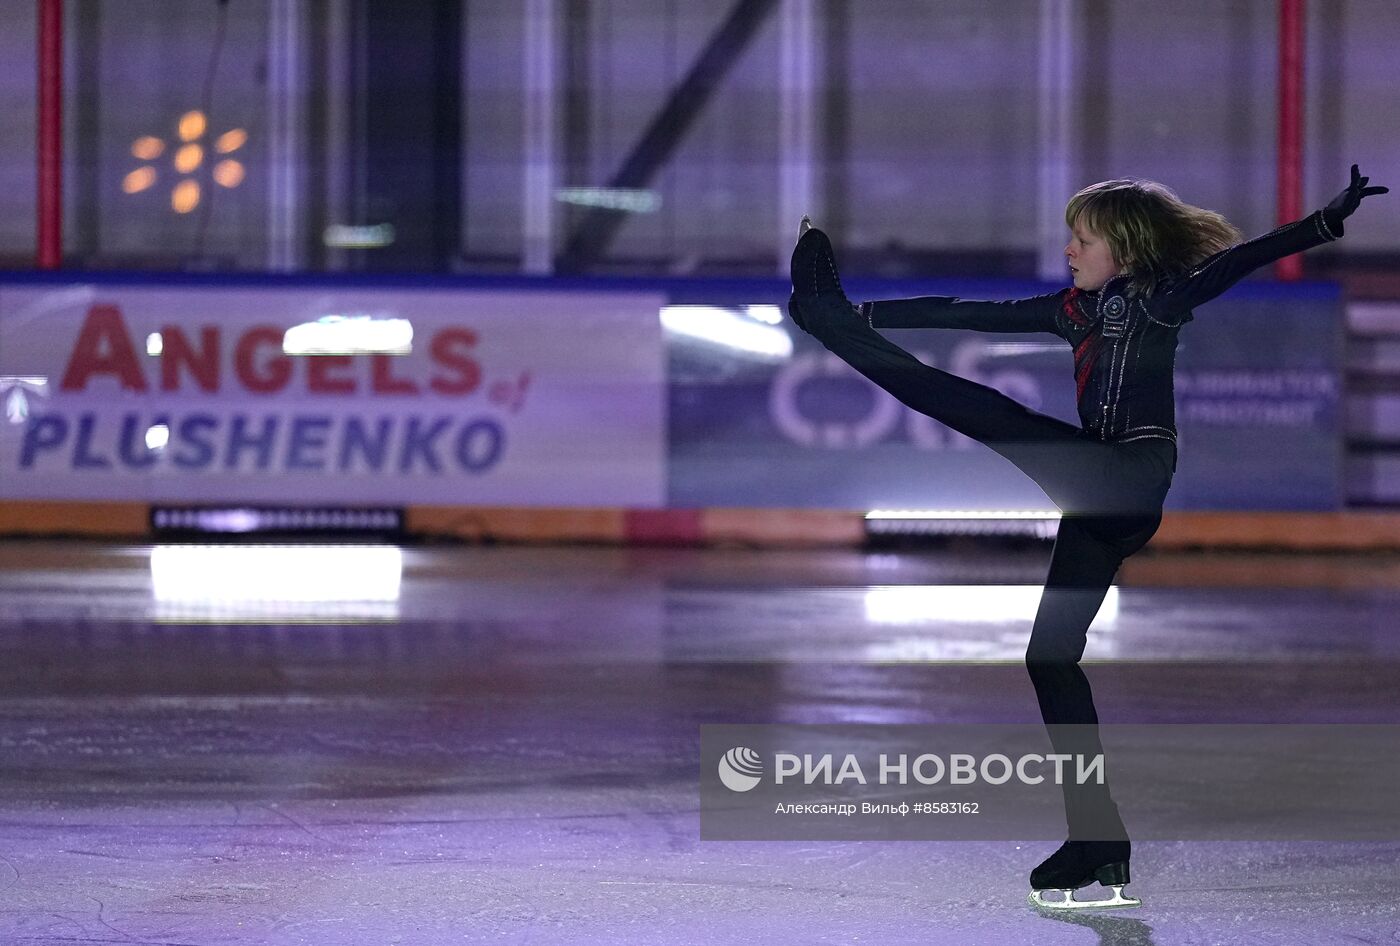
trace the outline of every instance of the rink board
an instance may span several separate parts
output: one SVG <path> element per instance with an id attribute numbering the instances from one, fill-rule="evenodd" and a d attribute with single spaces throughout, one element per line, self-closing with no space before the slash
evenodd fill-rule
<path id="1" fill-rule="evenodd" d="M 846 367 L 784 317 L 788 286 L 777 281 L 292 278 L 27 275 L 0 278 L 0 499 L 165 502 L 341 503 L 562 508 L 1051 509 L 1039 487 L 992 451 L 903 406 Z M 1342 309 L 1335 285 L 1246 283 L 1200 309 L 1182 331 L 1175 378 L 1180 460 L 1166 509 L 1326 511 L 1342 507 Z M 929 363 L 988 385 L 1042 412 L 1076 424 L 1071 350 L 1058 336 L 892 329 L 885 335 Z M 409 354 L 281 356 L 268 345 L 269 332 L 348 313 L 410 321 L 418 346 Z M 1055 289 L 1039 282 L 851 282 L 847 290 L 858 299 L 944 294 L 973 298 L 1021 298 Z M 173 325 L 178 346 L 152 354 L 151 337 Z"/>

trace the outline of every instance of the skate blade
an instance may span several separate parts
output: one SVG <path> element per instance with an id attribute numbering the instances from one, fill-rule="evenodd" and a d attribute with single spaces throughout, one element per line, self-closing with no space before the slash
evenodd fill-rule
<path id="1" fill-rule="evenodd" d="M 1044 899 L 1044 891 L 1032 890 L 1028 897 L 1030 903 L 1038 908 L 1053 910 L 1099 909 L 1141 906 L 1141 899 L 1123 896 L 1121 884 L 1112 886 L 1113 896 L 1103 900 L 1075 900 L 1072 890 L 1062 890 L 1063 899 L 1053 901 Z"/>

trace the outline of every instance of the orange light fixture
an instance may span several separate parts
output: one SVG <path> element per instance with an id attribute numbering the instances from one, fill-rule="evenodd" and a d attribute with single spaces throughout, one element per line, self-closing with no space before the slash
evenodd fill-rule
<path id="1" fill-rule="evenodd" d="M 247 142 L 247 132 L 240 128 L 234 128 L 220 135 L 215 144 L 215 149 L 218 153 L 227 154 L 237 150 Z"/>
<path id="2" fill-rule="evenodd" d="M 203 148 L 197 144 L 186 144 L 179 148 L 174 157 L 174 163 L 176 170 L 183 174 L 191 173 L 199 167 L 203 160 Z"/>
<path id="3" fill-rule="evenodd" d="M 226 188 L 233 188 L 238 186 L 245 177 L 245 168 L 238 160 L 226 159 L 217 163 L 213 170 L 214 179 L 220 185 Z"/>
<path id="4" fill-rule="evenodd" d="M 162 140 L 153 136 L 144 136 L 133 142 L 131 151 L 133 156 L 141 160 L 153 160 L 161 155 L 164 151 L 165 146 Z"/>
<path id="5" fill-rule="evenodd" d="M 151 187 L 156 181 L 156 170 L 149 166 L 143 166 L 127 174 L 123 181 L 122 187 L 124 192 L 130 194 L 138 193 Z"/>
<path id="6" fill-rule="evenodd" d="M 193 110 L 184 114 L 179 121 L 178 132 L 181 140 L 187 142 L 194 141 L 204 134 L 207 124 L 205 116 L 201 111 Z"/>
<path id="7" fill-rule="evenodd" d="M 201 193 L 199 185 L 195 180 L 187 179 L 179 182 L 172 191 L 171 200 L 171 205 L 175 212 L 183 214 L 188 213 L 197 207 L 201 198 Z"/>
<path id="8" fill-rule="evenodd" d="M 208 130 L 207 118 L 202 111 L 192 110 L 182 114 L 177 123 L 177 132 L 180 143 L 172 157 L 173 168 L 181 176 L 170 193 L 171 208 L 177 213 L 186 214 L 199 206 L 202 198 L 200 183 L 193 175 L 204 165 L 207 145 L 200 143 Z M 247 176 L 246 164 L 231 157 L 216 162 L 212 169 L 212 178 L 219 186 L 230 189 L 240 186 Z M 147 164 L 130 172 L 122 180 L 122 190 L 129 195 L 149 190 L 156 182 L 157 170 Z M 134 140 L 130 149 L 133 156 L 144 161 L 153 161 L 165 153 L 167 143 L 158 137 L 147 135 Z M 218 136 L 212 143 L 213 153 L 224 155 L 237 151 L 246 145 L 249 136 L 244 128 L 233 128 Z"/>

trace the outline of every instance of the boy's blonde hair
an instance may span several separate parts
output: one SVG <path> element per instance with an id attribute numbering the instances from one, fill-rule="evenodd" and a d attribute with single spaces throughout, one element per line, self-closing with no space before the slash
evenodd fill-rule
<path id="1" fill-rule="evenodd" d="M 1183 275 L 1202 260 L 1243 240 L 1242 233 L 1220 214 L 1184 203 L 1170 188 L 1153 181 L 1134 179 L 1116 179 L 1093 184 L 1078 191 L 1066 206 L 1065 219 L 1071 229 L 1078 221 L 1105 239 L 1115 260 L 1129 268 L 1132 290 L 1149 297 L 1162 280 Z"/>

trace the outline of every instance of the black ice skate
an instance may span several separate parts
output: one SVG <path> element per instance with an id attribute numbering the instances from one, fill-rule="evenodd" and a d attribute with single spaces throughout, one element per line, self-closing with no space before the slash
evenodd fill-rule
<path id="1" fill-rule="evenodd" d="M 839 298 L 852 312 L 854 318 L 861 318 L 858 308 L 846 298 L 839 279 L 830 240 L 824 232 L 811 226 L 810 217 L 804 216 L 799 226 L 799 238 L 791 259 L 791 275 L 793 290 L 788 303 L 789 315 L 802 330 L 810 333 L 802 307 L 823 296 Z"/>
<path id="2" fill-rule="evenodd" d="M 792 256 L 790 272 L 794 293 L 800 296 L 819 295 L 825 293 L 834 293 L 844 296 L 834 260 L 834 253 L 829 239 L 823 231 L 810 226 L 810 218 L 804 217 L 799 229 L 800 236 Z"/>
<path id="3" fill-rule="evenodd" d="M 1124 896 L 1121 889 L 1130 882 L 1129 865 L 1130 843 L 1126 841 L 1079 841 L 1069 840 L 1032 871 L 1030 901 L 1034 906 L 1055 910 L 1141 906 L 1141 900 Z M 1112 888 L 1113 897 L 1100 900 L 1076 900 L 1073 891 L 1095 882 Z M 1043 892 L 1058 889 L 1063 895 L 1061 900 L 1046 900 Z"/>

